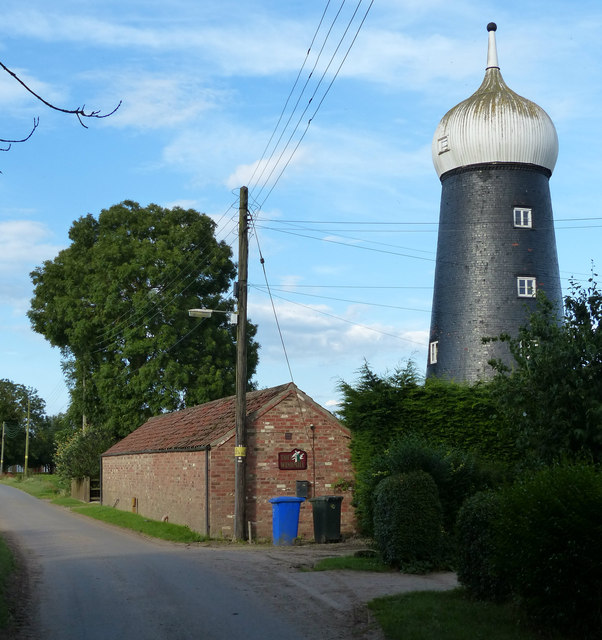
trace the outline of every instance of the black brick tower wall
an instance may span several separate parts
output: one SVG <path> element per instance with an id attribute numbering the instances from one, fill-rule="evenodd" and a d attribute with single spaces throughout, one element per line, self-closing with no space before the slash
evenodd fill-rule
<path id="1" fill-rule="evenodd" d="M 441 176 L 442 192 L 430 337 L 430 342 L 438 341 L 437 364 L 427 363 L 427 376 L 443 377 L 457 381 L 473 382 L 491 377 L 494 373 L 488 362 L 492 358 L 501 358 L 510 365 L 511 358 L 506 343 L 482 343 L 482 337 L 496 337 L 502 333 L 516 334 L 536 305 L 536 299 L 517 297 L 517 276 L 536 276 L 538 292 L 544 290 L 547 297 L 557 303 L 560 312 L 562 301 L 549 183 L 550 172 L 540 166 L 516 163 L 489 163 L 455 169 Z M 514 228 L 513 207 L 528 207 L 532 209 L 532 229 Z"/>

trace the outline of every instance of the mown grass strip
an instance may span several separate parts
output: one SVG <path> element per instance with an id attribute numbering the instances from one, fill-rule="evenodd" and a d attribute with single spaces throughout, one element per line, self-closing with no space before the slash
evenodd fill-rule
<path id="1" fill-rule="evenodd" d="M 337 557 L 325 558 L 319 561 L 313 568 L 314 571 L 343 570 L 365 571 L 374 572 L 390 572 L 393 570 L 378 557 L 341 556 L 343 557 Z"/>
<path id="2" fill-rule="evenodd" d="M 521 626 L 516 609 L 510 605 L 501 605 L 470 600 L 462 589 L 439 592 L 432 591 L 414 592 L 388 597 L 377 598 L 368 604 L 389 640 L 464 640 L 468 638 L 494 640 L 541 640 L 541 636 Z M 554 637 L 560 640 L 561 636 Z"/>
<path id="3" fill-rule="evenodd" d="M 210 539 L 192 530 L 186 526 L 152 520 L 131 512 L 123 511 L 111 507 L 92 504 L 82 505 L 80 501 L 79 506 L 70 506 L 71 510 L 104 522 L 138 532 L 148 536 L 170 541 L 185 543 L 202 542 Z"/>

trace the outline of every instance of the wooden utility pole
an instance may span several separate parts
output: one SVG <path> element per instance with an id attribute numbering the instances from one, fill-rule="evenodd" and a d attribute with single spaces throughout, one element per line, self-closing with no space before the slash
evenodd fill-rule
<path id="1" fill-rule="evenodd" d="M 5 423 L 3 420 L 2 425 L 1 447 L 0 450 L 0 476 L 3 472 L 4 462 L 4 451 L 5 429 Z"/>
<path id="2" fill-rule="evenodd" d="M 237 334 L 236 387 L 236 408 L 235 425 L 236 435 L 235 458 L 235 508 L 234 539 L 243 540 L 245 536 L 246 471 L 246 397 L 247 375 L 247 290 L 248 268 L 248 189 L 244 185 L 240 190 L 239 219 L 238 285 L 237 290 L 238 301 Z"/>
<path id="3" fill-rule="evenodd" d="M 29 443 L 30 418 L 30 400 L 28 396 L 27 412 L 26 433 L 25 453 L 24 466 L 24 475 L 27 476 L 28 472 Z"/>

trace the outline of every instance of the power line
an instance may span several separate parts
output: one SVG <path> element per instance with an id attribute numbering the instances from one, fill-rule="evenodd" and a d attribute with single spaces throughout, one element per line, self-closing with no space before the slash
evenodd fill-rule
<path id="1" fill-rule="evenodd" d="M 356 242 L 369 243 L 369 244 L 410 251 L 417 253 L 422 253 L 434 255 L 435 251 L 429 250 L 417 249 L 413 247 L 406 247 L 370 240 L 344 235 L 340 233 L 336 233 L 337 238 L 347 239 Z M 289 233 L 295 235 L 292 230 L 281 229 L 260 225 L 261 228 L 274 231 L 278 233 Z M 332 238 L 328 238 L 309 236 L 319 240 L 330 241 L 336 241 Z M 303 230 L 310 232 L 313 231 L 317 232 L 319 230 L 299 228 L 298 231 Z"/>
<path id="2" fill-rule="evenodd" d="M 297 233 L 290 230 L 274 230 L 280 233 L 316 240 L 333 244 L 341 245 L 346 247 L 350 247 L 367 251 L 371 251 L 386 254 L 412 258 L 431 262 L 435 262 L 435 258 L 430 258 L 402 253 L 394 251 L 389 251 L 382 249 L 377 249 L 372 247 L 347 243 L 330 238 L 318 237 L 300 233 Z"/>
<path id="3" fill-rule="evenodd" d="M 262 208 L 287 168 L 304 138 L 313 120 L 317 114 L 334 83 L 355 42 L 373 4 L 374 0 L 371 1 L 347 50 L 333 77 L 313 114 L 308 121 L 305 129 L 279 174 L 267 194 L 261 203 Z M 318 84 L 319 87 L 329 68 L 340 46 L 348 31 L 363 0 L 359 0 L 358 4 L 348 25 L 331 59 Z M 272 176 L 273 169 L 268 179 Z M 289 140 L 291 140 L 296 128 Z M 285 149 L 285 151 L 288 146 L 288 142 Z M 305 110 L 301 117 L 305 114 Z M 278 161 L 283 156 L 281 155 Z M 256 197 L 258 200 L 259 194 Z M 316 92 L 314 92 L 313 99 Z M 263 186 L 260 193 L 264 188 Z"/>
<path id="4" fill-rule="evenodd" d="M 425 348 L 426 344 L 422 342 L 418 342 L 400 335 L 380 330 L 370 326 L 361 324 L 322 310 L 286 298 L 282 296 L 272 294 L 273 297 L 284 301 L 293 305 L 301 307 L 310 310 L 315 313 L 318 314 L 335 319 L 350 325 L 359 327 L 370 331 L 376 333 L 411 343 L 418 345 L 423 348 Z"/>
<path id="5" fill-rule="evenodd" d="M 327 34 L 321 49 L 316 60 L 314 67 L 310 73 L 306 82 L 286 124 L 273 150 L 256 182 L 252 182 L 279 127 L 285 112 L 307 62 L 314 43 L 321 28 L 325 16 L 330 5 L 330 0 L 328 1 L 306 54 L 305 58 L 287 98 L 274 129 L 248 182 L 250 188 L 258 183 L 270 162 L 281 139 L 295 111 L 311 77 L 320 58 L 327 39 L 346 1 L 343 1 Z"/>
<path id="6" fill-rule="evenodd" d="M 296 283 L 294 284 L 276 286 L 272 285 L 273 289 L 285 291 L 289 289 L 304 288 L 314 288 L 318 289 L 323 288 L 350 289 L 399 289 L 428 289 L 432 290 L 433 286 L 405 286 L 385 285 L 381 286 L 377 285 L 332 285 L 300 284 Z M 254 287 L 260 287 L 263 285 L 249 283 L 249 286 Z"/>
<path id="7" fill-rule="evenodd" d="M 393 309 L 419 312 L 424 313 L 430 313 L 432 309 L 423 309 L 378 303 L 371 303 L 363 301 L 345 299 L 306 293 L 287 290 L 287 293 L 300 296 L 310 297 L 318 299 L 323 299 L 354 304 L 358 304 L 375 307 L 379 307 Z M 278 287 L 270 287 L 273 290 L 281 291 L 285 289 Z M 255 289 L 262 291 L 264 287 L 260 286 L 254 286 Z"/>
<path id="8" fill-rule="evenodd" d="M 265 261 L 262 254 L 257 233 L 255 231 L 255 236 L 263 272 L 267 290 L 276 324 L 277 329 L 290 377 L 291 381 L 294 382 L 294 380 L 290 363 L 279 321 L 274 302 L 272 296 L 265 266 Z M 251 224 L 254 224 L 251 217 Z"/>
<path id="9" fill-rule="evenodd" d="M 364 244 L 355 244 L 351 242 L 345 242 L 327 237 L 318 237 L 285 229 L 275 229 L 264 225 L 262 228 L 284 234 L 315 240 L 321 242 L 329 243 L 360 250 L 373 252 L 431 262 L 436 262 L 435 258 L 409 254 L 402 251 L 394 251 L 377 248 L 373 246 L 366 246 L 366 244 L 391 247 L 404 250 L 430 254 L 434 256 L 436 252 L 411 248 L 403 247 L 386 243 L 380 243 L 360 238 L 346 238 Z M 466 263 L 450 260 L 444 262 L 444 264 L 455 265 L 462 265 L 466 266 Z M 344 237 L 340 233 L 338 237 Z M 582 273 L 578 275 L 590 275 Z"/>
<path id="10" fill-rule="evenodd" d="M 307 104 L 300 116 L 280 154 L 258 192 L 253 188 L 252 198 L 255 202 L 259 202 L 259 198 L 278 167 L 280 166 L 284 156 L 292 141 L 302 121 L 317 93 L 337 54 L 358 12 L 363 0 L 359 0 L 336 47 Z M 372 0 L 369 5 L 349 46 L 331 81 L 322 96 L 315 111 L 309 119 L 304 131 L 289 155 L 268 192 L 259 205 L 259 209 L 263 206 L 292 160 L 305 136 L 312 121 L 315 117 L 329 92 L 358 36 L 361 29 L 373 4 Z M 296 105 L 285 127 L 273 152 L 265 166 L 269 165 L 296 109 Z M 343 2 L 333 22 L 337 20 L 344 3 Z M 330 34 L 330 29 L 323 44 L 325 44 Z"/>
<path id="11" fill-rule="evenodd" d="M 345 0 L 343 0 L 327 32 L 311 72 L 310 72 L 297 100 L 283 129 L 258 179 L 254 185 L 250 185 L 251 190 L 255 189 L 273 158 L 280 143 L 296 111 L 308 85 L 320 60 L 326 44 L 345 4 Z M 320 79 L 306 107 L 294 128 L 289 140 L 282 151 L 278 160 L 258 193 L 254 198 L 255 201 L 262 192 L 265 185 L 271 176 L 288 145 L 297 130 L 302 119 L 313 99 L 321 83 Z"/>
<path id="12" fill-rule="evenodd" d="M 370 221 L 346 220 L 342 221 L 332 220 L 317 220 L 313 219 L 307 220 L 302 219 L 300 220 L 292 219 L 284 220 L 277 218 L 262 218 L 263 222 L 281 223 L 282 222 L 290 223 L 313 224 L 349 224 L 372 225 L 394 225 L 398 226 L 413 225 L 438 225 L 439 221 L 425 221 L 421 222 L 415 221 Z M 554 222 L 592 221 L 597 220 L 602 220 L 602 217 L 586 217 L 584 218 L 556 218 Z"/>

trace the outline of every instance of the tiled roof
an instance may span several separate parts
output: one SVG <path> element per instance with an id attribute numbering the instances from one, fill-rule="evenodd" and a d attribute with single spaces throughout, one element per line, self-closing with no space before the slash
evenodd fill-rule
<path id="1" fill-rule="evenodd" d="M 235 428 L 235 416 L 236 396 L 232 396 L 182 410 L 153 417 L 144 424 L 106 451 L 103 456 L 175 450 L 204 448 L 227 434 Z M 297 389 L 293 382 L 267 389 L 247 393 L 246 400 L 248 418 L 269 404 Z"/>

